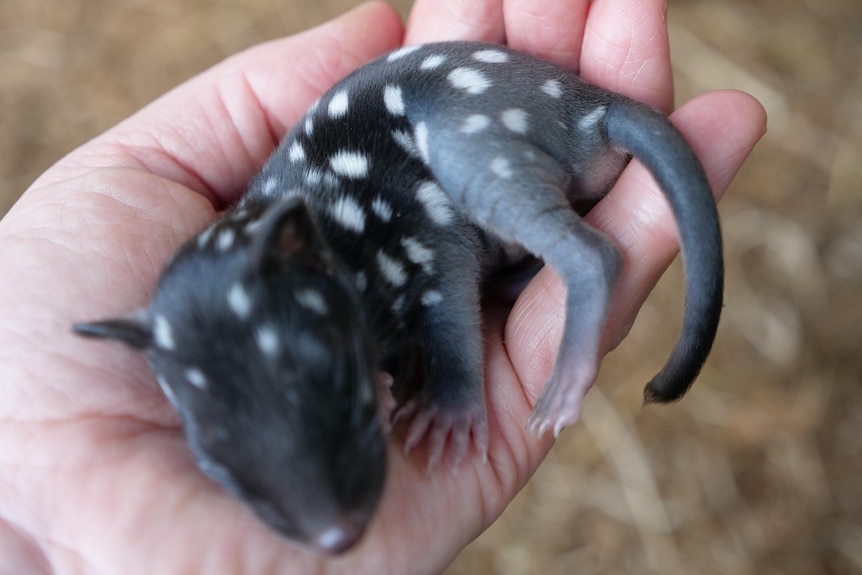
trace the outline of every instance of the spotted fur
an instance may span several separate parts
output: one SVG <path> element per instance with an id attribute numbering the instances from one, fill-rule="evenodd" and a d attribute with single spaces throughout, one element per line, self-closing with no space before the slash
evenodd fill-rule
<path id="1" fill-rule="evenodd" d="M 78 333 L 121 340 L 144 350 L 163 388 L 183 419 L 188 441 L 203 471 L 251 504 L 266 521 L 287 536 L 331 552 L 346 549 L 358 538 L 377 504 L 384 476 L 385 450 L 378 409 L 377 381 L 392 381 L 408 450 L 427 438 L 432 463 L 448 453 L 456 465 L 473 445 L 482 455 L 488 450 L 479 287 L 512 271 L 534 270 L 537 257 L 555 269 L 569 288 L 564 336 L 555 368 L 529 422 L 534 432 L 557 431 L 577 420 L 581 399 L 594 380 L 599 362 L 599 339 L 621 259 L 611 242 L 582 223 L 579 215 L 608 192 L 632 153 L 649 167 L 667 195 L 678 221 L 686 269 L 687 297 L 683 333 L 667 364 L 647 388 L 647 399 L 674 400 L 686 391 L 709 352 L 721 308 L 721 243 L 713 200 L 699 162 L 661 113 L 588 84 L 566 70 L 499 46 L 475 43 L 446 43 L 404 47 L 380 58 L 339 82 L 311 108 L 282 142 L 237 205 L 180 250 L 165 271 L 149 309 L 131 318 L 79 325 Z"/>

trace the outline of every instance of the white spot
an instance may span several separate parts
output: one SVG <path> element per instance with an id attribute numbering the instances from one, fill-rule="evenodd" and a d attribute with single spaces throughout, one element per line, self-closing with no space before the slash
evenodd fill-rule
<path id="1" fill-rule="evenodd" d="M 306 158 L 305 152 L 302 146 L 298 141 L 294 141 L 289 148 L 288 153 L 290 160 L 295 163 L 304 161 Z"/>
<path id="2" fill-rule="evenodd" d="M 165 378 L 160 375 L 157 375 L 156 378 L 159 385 L 165 395 L 171 403 L 173 405 L 178 405 L 176 397 L 172 389 Z"/>
<path id="3" fill-rule="evenodd" d="M 583 117 L 578 123 L 578 127 L 583 131 L 587 131 L 593 128 L 598 121 L 604 116 L 606 109 L 605 105 L 597 108 Z"/>
<path id="4" fill-rule="evenodd" d="M 347 90 L 340 90 L 333 95 L 328 104 L 328 113 L 331 118 L 339 118 L 344 116 L 347 112 L 349 108 L 349 99 Z"/>
<path id="5" fill-rule="evenodd" d="M 467 117 L 461 127 L 460 132 L 467 134 L 474 134 L 480 132 L 491 125 L 491 121 L 489 117 L 481 114 L 474 114 Z"/>
<path id="6" fill-rule="evenodd" d="M 405 249 L 408 259 L 415 264 L 420 265 L 426 274 L 431 274 L 433 271 L 433 266 L 434 252 L 416 239 L 412 237 L 406 237 L 401 240 L 401 246 Z"/>
<path id="7" fill-rule="evenodd" d="M 405 108 L 401 88 L 397 86 L 387 85 L 384 90 L 384 101 L 388 111 L 395 116 L 401 116 L 405 114 Z"/>
<path id="8" fill-rule="evenodd" d="M 163 315 L 160 314 L 155 316 L 154 321 L 154 339 L 157 346 L 166 350 L 175 350 L 176 346 L 174 341 L 172 327 L 168 321 Z"/>
<path id="9" fill-rule="evenodd" d="M 230 309 L 241 319 L 247 319 L 250 315 L 252 307 L 252 302 L 250 297 L 242 285 L 238 283 L 232 285 L 227 294 L 227 299 Z"/>
<path id="10" fill-rule="evenodd" d="M 402 130 L 394 130 L 391 135 L 395 141 L 409 156 L 421 159 L 421 155 L 415 144 L 413 137 L 409 132 Z"/>
<path id="11" fill-rule="evenodd" d="M 357 152 L 347 151 L 339 151 L 330 158 L 330 166 L 335 173 L 349 178 L 362 178 L 367 175 L 369 168 L 369 160 L 365 155 Z"/>
<path id="12" fill-rule="evenodd" d="M 206 389 L 207 385 L 207 379 L 203 372 L 196 368 L 190 368 L 185 371 L 185 377 L 187 381 L 197 388 L 202 390 Z"/>
<path id="13" fill-rule="evenodd" d="M 252 219 L 245 225 L 244 229 L 244 233 L 248 235 L 252 235 L 259 230 L 259 229 L 263 224 L 263 219 Z"/>
<path id="14" fill-rule="evenodd" d="M 314 123 L 313 118 L 310 116 L 305 119 L 304 125 L 304 130 L 307 136 L 312 136 L 314 129 Z"/>
<path id="15" fill-rule="evenodd" d="M 443 296 L 439 291 L 433 290 L 429 290 L 424 293 L 421 298 L 421 302 L 424 306 L 429 307 L 437 304 L 443 301 Z"/>
<path id="16" fill-rule="evenodd" d="M 400 48 L 390 53 L 387 59 L 390 62 L 394 61 L 412 53 L 422 47 L 421 45 L 413 45 Z"/>
<path id="17" fill-rule="evenodd" d="M 346 229 L 359 233 L 364 231 L 366 215 L 362 207 L 354 198 L 347 196 L 342 196 L 335 201 L 331 206 L 330 211 L 333 218 Z"/>
<path id="18" fill-rule="evenodd" d="M 421 70 L 431 70 L 436 68 L 440 66 L 446 60 L 445 56 L 438 54 L 428 56 L 421 64 L 420 67 Z"/>
<path id="19" fill-rule="evenodd" d="M 202 248 L 206 246 L 210 239 L 212 235 L 217 224 L 217 222 L 212 224 L 198 236 L 197 242 L 199 247 Z"/>
<path id="20" fill-rule="evenodd" d="M 298 303 L 304 307 L 320 315 L 324 315 L 328 313 L 328 307 L 323 297 L 319 291 L 311 288 L 306 288 L 301 290 L 297 290 L 294 295 Z"/>
<path id="21" fill-rule="evenodd" d="M 450 83 L 456 88 L 464 90 L 470 94 L 479 94 L 483 92 L 491 86 L 491 81 L 483 74 L 479 71 L 471 68 L 460 67 L 452 71 L 447 77 Z"/>
<path id="22" fill-rule="evenodd" d="M 419 185 L 416 194 L 417 199 L 423 204 L 430 219 L 438 225 L 446 225 L 451 223 L 454 215 L 449 198 L 445 192 L 435 183 L 431 181 L 426 181 Z"/>
<path id="23" fill-rule="evenodd" d="M 400 312 L 404 304 L 404 296 L 400 295 L 393 303 L 391 307 L 392 311 L 396 313 Z"/>
<path id="24" fill-rule="evenodd" d="M 235 237 L 235 231 L 231 228 L 226 228 L 218 235 L 216 247 L 221 251 L 225 251 L 232 247 Z"/>
<path id="25" fill-rule="evenodd" d="M 276 355 L 278 353 L 280 346 L 280 339 L 274 328 L 270 325 L 263 325 L 258 328 L 255 335 L 259 349 L 266 355 L 271 357 Z"/>
<path id="26" fill-rule="evenodd" d="M 405 284 L 407 280 L 407 275 L 405 270 L 401 263 L 386 254 L 381 250 L 377 252 L 376 259 L 378 267 L 383 277 L 391 284 L 397 288 Z"/>
<path id="27" fill-rule="evenodd" d="M 309 186 L 313 187 L 317 185 L 321 182 L 323 175 L 321 171 L 313 168 L 309 168 L 306 172 L 305 177 L 306 182 Z"/>
<path id="28" fill-rule="evenodd" d="M 414 131 L 415 143 L 421 157 L 426 164 L 429 162 L 428 133 L 427 123 L 423 122 L 419 122 L 415 127 Z"/>
<path id="29" fill-rule="evenodd" d="M 270 177 L 265 181 L 262 189 L 262 193 L 266 195 L 270 195 L 276 189 L 278 185 L 278 181 L 276 177 Z"/>
<path id="30" fill-rule="evenodd" d="M 367 289 L 368 285 L 367 275 L 362 270 L 356 274 L 355 279 L 357 289 L 361 292 L 363 292 Z"/>
<path id="31" fill-rule="evenodd" d="M 557 99 L 561 97 L 563 93 L 562 85 L 559 80 L 555 79 L 548 80 L 540 87 L 541 91 L 550 96 Z"/>
<path id="32" fill-rule="evenodd" d="M 512 172 L 510 162 L 506 158 L 500 157 L 495 157 L 492 161 L 490 165 L 491 171 L 502 178 L 509 178 L 512 176 Z"/>
<path id="33" fill-rule="evenodd" d="M 509 57 L 505 52 L 494 49 L 488 49 L 484 50 L 478 51 L 471 56 L 478 61 L 488 63 L 503 63 L 508 61 Z"/>
<path id="34" fill-rule="evenodd" d="M 502 111 L 500 118 L 503 124 L 510 130 L 519 134 L 526 134 L 529 127 L 529 116 L 526 111 L 518 108 L 513 108 Z"/>
<path id="35" fill-rule="evenodd" d="M 377 196 L 372 202 L 371 209 L 383 222 L 390 222 L 392 215 L 392 207 L 388 202 L 379 196 Z"/>

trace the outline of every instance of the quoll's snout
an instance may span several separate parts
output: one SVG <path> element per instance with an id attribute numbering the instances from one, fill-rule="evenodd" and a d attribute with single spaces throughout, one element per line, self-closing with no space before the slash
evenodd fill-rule
<path id="1" fill-rule="evenodd" d="M 331 555 L 344 553 L 356 545 L 361 539 L 373 518 L 374 505 L 367 506 L 364 510 L 339 511 L 329 514 L 309 511 L 301 516 L 290 519 L 278 512 L 267 502 L 260 505 L 253 505 L 256 514 L 269 526 L 286 537 L 299 541 L 320 552 Z"/>
<path id="2" fill-rule="evenodd" d="M 357 543 L 363 534 L 371 517 L 364 517 L 366 518 L 356 519 L 346 518 L 319 533 L 313 540 L 315 547 L 325 552 L 332 554 L 339 554 L 346 551 L 352 547 Z"/>

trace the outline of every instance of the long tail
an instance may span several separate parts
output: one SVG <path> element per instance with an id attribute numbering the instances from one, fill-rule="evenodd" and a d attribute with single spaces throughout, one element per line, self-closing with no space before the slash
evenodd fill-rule
<path id="1" fill-rule="evenodd" d="M 670 204 L 678 227 L 684 268 L 686 295 L 681 335 L 663 368 L 647 385 L 644 391 L 645 402 L 672 402 L 682 397 L 691 386 L 708 356 L 716 334 L 722 306 L 724 274 L 721 234 L 715 201 L 701 164 L 683 137 L 661 113 L 633 101 L 621 100 L 611 103 L 605 116 L 605 125 L 610 143 L 626 150 L 647 167 L 656 180 Z"/>

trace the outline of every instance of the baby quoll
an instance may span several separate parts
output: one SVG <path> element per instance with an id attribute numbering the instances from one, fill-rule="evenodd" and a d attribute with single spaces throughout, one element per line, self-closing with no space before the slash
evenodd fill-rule
<path id="1" fill-rule="evenodd" d="M 76 325 L 78 334 L 118 340 L 144 351 L 164 391 L 182 418 L 189 445 L 202 471 L 249 504 L 278 532 L 325 552 L 340 552 L 355 544 L 370 520 L 382 490 L 386 463 L 378 390 L 381 380 L 390 380 L 399 403 L 393 417 L 404 422 L 407 450 L 426 440 L 432 464 L 444 456 L 456 465 L 472 447 L 484 455 L 488 442 L 483 376 L 480 289 L 489 278 L 516 277 L 538 260 L 552 266 L 568 288 L 564 334 L 553 372 L 527 424 L 534 433 L 558 432 L 578 419 L 582 399 L 598 374 L 599 340 L 621 259 L 613 243 L 583 223 L 580 215 L 608 192 L 632 155 L 648 167 L 667 197 L 678 225 L 685 270 L 686 302 L 681 336 L 662 370 L 645 388 L 647 401 L 673 401 L 685 394 L 707 357 L 715 335 L 722 303 L 723 269 L 719 225 L 713 197 L 700 164 L 684 140 L 661 113 L 621 96 L 587 84 L 567 70 L 497 45 L 458 42 L 410 46 L 385 55 L 345 78 L 324 95 L 289 133 L 235 206 L 178 251 L 164 272 L 149 307 L 129 317 Z"/>

